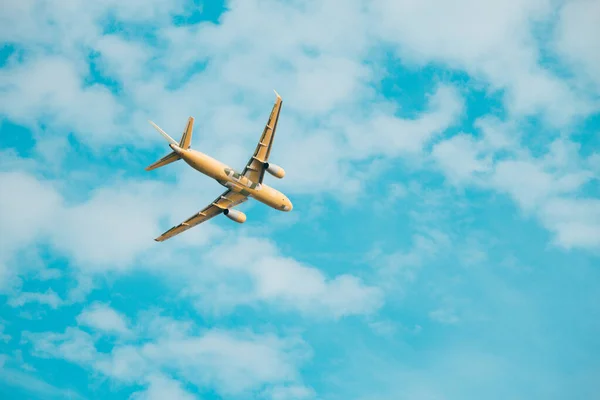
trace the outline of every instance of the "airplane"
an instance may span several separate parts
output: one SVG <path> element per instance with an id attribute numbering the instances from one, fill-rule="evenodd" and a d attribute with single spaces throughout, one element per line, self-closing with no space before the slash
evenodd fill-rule
<path id="1" fill-rule="evenodd" d="M 238 223 L 245 223 L 246 215 L 242 212 L 233 208 L 246 201 L 250 197 L 277 210 L 288 212 L 294 209 L 291 201 L 281 192 L 263 183 L 265 172 L 281 180 L 285 175 L 284 168 L 269 162 L 269 158 L 283 100 L 275 90 L 276 100 L 267 123 L 264 129 L 254 153 L 241 173 L 219 161 L 205 154 L 190 148 L 194 121 L 194 117 L 189 117 L 187 125 L 178 143 L 152 121 L 150 123 L 167 141 L 172 152 L 146 168 L 148 172 L 182 159 L 194 169 L 214 179 L 228 189 L 209 205 L 180 224 L 165 232 L 154 240 L 160 242 L 164 241 L 222 213 L 230 219 Z"/>

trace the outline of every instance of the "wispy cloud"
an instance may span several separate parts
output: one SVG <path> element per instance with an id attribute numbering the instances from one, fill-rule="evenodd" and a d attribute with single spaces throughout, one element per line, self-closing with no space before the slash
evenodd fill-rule
<path id="1" fill-rule="evenodd" d="M 19 307 L 32 302 L 47 305 L 55 309 L 61 305 L 62 301 L 58 295 L 51 289 L 49 289 L 44 293 L 38 293 L 24 292 L 20 293 L 17 297 L 10 298 L 9 304 L 14 307 Z"/>
<path id="2" fill-rule="evenodd" d="M 130 398 L 133 400 L 159 400 L 167 398 L 186 400 L 195 400 L 197 397 L 191 394 L 181 387 L 183 386 L 177 381 L 160 374 L 156 374 L 147 378 L 148 386 L 146 390 L 133 393 Z"/>
<path id="3" fill-rule="evenodd" d="M 106 304 L 94 303 L 83 311 L 77 318 L 77 321 L 80 325 L 90 327 L 106 333 L 127 334 L 129 333 L 128 323 L 125 317 Z"/>
<path id="4" fill-rule="evenodd" d="M 600 243 L 597 239 L 600 227 L 597 200 L 586 196 L 582 191 L 585 185 L 595 180 L 595 173 L 587 165 L 585 158 L 580 156 L 577 144 L 569 139 L 557 139 L 550 144 L 544 155 L 536 157 L 522 144 L 505 135 L 498 136 L 498 126 L 488 120 L 481 122 L 480 126 L 484 134 L 482 139 L 475 139 L 470 135 L 455 136 L 437 144 L 431 154 L 450 182 L 459 186 L 467 186 L 491 189 L 509 195 L 527 215 L 536 215 L 545 227 L 555 233 L 555 240 L 557 244 L 566 248 L 576 248 L 597 249 Z"/>
<path id="5" fill-rule="evenodd" d="M 38 378 L 31 373 L 26 372 L 15 369 L 5 367 L 0 365 L 0 381 L 4 385 L 18 388 L 22 392 L 48 399 L 64 399 L 81 400 L 86 399 L 75 391 L 70 389 L 65 389 L 54 386 Z"/>
<path id="6" fill-rule="evenodd" d="M 237 0 L 224 3 L 178 0 L 71 2 L 26 0 L 7 4 L 0 16 L 0 37 L 6 45 L 0 55 L 0 112 L 2 135 L 0 154 L 0 290 L 9 322 L 0 334 L 9 355 L 18 349 L 39 376 L 8 368 L 6 376 L 38 397 L 67 397 L 65 391 L 43 382 L 49 369 L 57 376 L 83 370 L 88 379 L 76 387 L 83 393 L 91 382 L 106 380 L 138 398 L 192 398 L 209 391 L 228 398 L 416 398 L 515 397 L 586 396 L 595 385 L 588 375 L 597 368 L 595 319 L 577 317 L 597 314 L 595 253 L 600 247 L 600 210 L 597 187 L 600 159 L 594 137 L 598 109 L 597 1 L 531 0 L 472 2 L 362 0 L 286 2 L 271 0 Z M 261 226 L 273 219 L 269 210 L 256 206 L 247 225 L 232 227 L 219 218 L 158 246 L 151 238 L 213 201 L 220 191 L 182 163 L 145 175 L 142 168 L 168 149 L 145 123 L 150 117 L 175 136 L 190 114 L 197 120 L 193 146 L 237 168 L 248 159 L 267 118 L 275 87 L 285 100 L 272 158 L 289 173 L 276 185 L 294 198 L 294 219 L 285 219 L 276 230 Z M 169 308 L 171 317 L 157 316 L 153 310 Z M 113 387 L 96 387 L 110 398 Z"/>
<path id="7" fill-rule="evenodd" d="M 142 398 L 155 396 L 161 393 L 185 393 L 180 384 L 164 375 L 168 371 L 176 370 L 179 377 L 192 384 L 201 387 L 208 385 L 224 395 L 238 395 L 263 387 L 272 387 L 276 393 L 284 392 L 280 385 L 292 384 L 300 394 L 298 366 L 311 355 L 310 349 L 301 339 L 293 337 L 281 338 L 271 334 L 257 334 L 247 331 L 231 331 L 218 329 L 202 330 L 184 321 L 175 321 L 162 317 L 143 319 L 135 329 L 140 333 L 156 323 L 164 327 L 164 323 L 171 324 L 174 329 L 155 331 L 150 340 L 144 343 L 127 342 L 115 345 L 109 353 L 99 351 L 92 336 L 75 327 L 68 327 L 64 333 L 45 332 L 41 333 L 24 333 L 23 338 L 33 346 L 34 354 L 43 357 L 55 357 L 73 362 L 123 384 L 141 384 L 148 385 L 147 391 L 139 394 Z M 104 305 L 104 312 L 117 313 Z"/>

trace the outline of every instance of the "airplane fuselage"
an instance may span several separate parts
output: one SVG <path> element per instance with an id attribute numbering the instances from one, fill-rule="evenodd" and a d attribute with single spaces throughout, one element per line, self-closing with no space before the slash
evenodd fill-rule
<path id="1" fill-rule="evenodd" d="M 191 149 L 183 149 L 178 146 L 171 144 L 170 146 L 174 152 L 178 154 L 188 165 L 200 172 L 214 179 L 222 185 L 229 189 L 243 194 L 253 198 L 262 203 L 280 211 L 291 211 L 293 206 L 290 200 L 281 192 L 265 184 L 250 181 L 247 177 L 243 176 L 227 165 L 201 152 Z"/>

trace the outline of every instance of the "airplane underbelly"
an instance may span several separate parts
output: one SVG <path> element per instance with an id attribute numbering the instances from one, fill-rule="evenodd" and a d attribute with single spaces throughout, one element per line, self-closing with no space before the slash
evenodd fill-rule
<path id="1" fill-rule="evenodd" d="M 227 178 L 223 171 L 223 168 L 219 165 L 215 165 L 211 163 L 207 163 L 201 162 L 196 163 L 192 162 L 191 166 L 198 171 L 208 176 L 218 180 L 222 180 Z"/>
<path id="2" fill-rule="evenodd" d="M 231 190 L 253 198 L 258 201 L 266 205 L 279 210 L 282 209 L 282 202 L 285 197 L 278 191 L 266 185 L 262 185 L 251 182 L 245 177 L 241 176 L 227 167 L 225 178 L 215 178 L 220 184 Z"/>
<path id="3" fill-rule="evenodd" d="M 256 197 L 254 195 L 256 191 L 239 184 L 228 180 L 217 179 L 218 182 L 222 185 L 231 190 L 244 195 L 252 197 Z"/>
<path id="4" fill-rule="evenodd" d="M 276 202 L 271 193 L 262 189 L 257 190 L 240 184 L 229 180 L 218 180 L 219 183 L 224 186 L 231 190 L 253 198 L 258 201 L 269 206 L 273 207 L 277 207 Z"/>
<path id="5" fill-rule="evenodd" d="M 268 197 L 265 197 L 263 193 L 255 192 L 252 197 L 258 201 L 260 202 L 268 205 L 270 203 Z"/>
<path id="6" fill-rule="evenodd" d="M 280 209 L 281 200 L 278 195 L 277 191 L 269 187 L 266 187 L 265 190 L 256 191 L 253 197 L 258 201 L 264 204 L 276 209 Z"/>

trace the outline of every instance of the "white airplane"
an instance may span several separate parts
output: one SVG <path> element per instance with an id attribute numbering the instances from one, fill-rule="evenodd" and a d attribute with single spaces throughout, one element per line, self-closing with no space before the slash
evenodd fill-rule
<path id="1" fill-rule="evenodd" d="M 180 224 L 163 233 L 155 241 L 163 241 L 185 231 L 222 213 L 232 220 L 241 223 L 246 222 L 246 215 L 234 207 L 244 202 L 250 197 L 278 210 L 288 212 L 292 210 L 293 206 L 290 200 L 282 193 L 263 183 L 265 171 L 281 180 L 285 175 L 285 171 L 277 165 L 268 162 L 282 103 L 280 95 L 275 91 L 277 97 L 268 121 L 253 155 L 241 173 L 219 161 L 205 154 L 190 148 L 194 119 L 190 117 L 179 144 L 153 122 L 149 121 L 156 130 L 169 142 L 169 146 L 173 151 L 169 154 L 145 169 L 149 171 L 182 159 L 193 168 L 217 181 L 228 189 L 209 205 Z"/>

